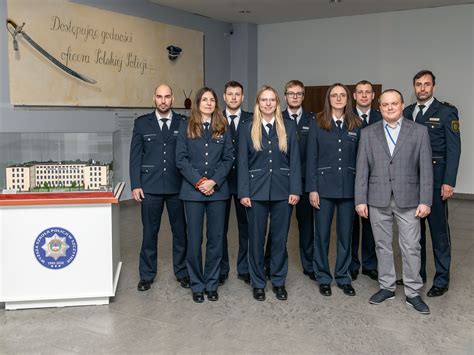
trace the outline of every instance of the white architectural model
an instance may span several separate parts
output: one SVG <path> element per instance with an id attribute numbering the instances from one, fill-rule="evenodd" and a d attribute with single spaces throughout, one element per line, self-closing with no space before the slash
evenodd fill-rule
<path id="1" fill-rule="evenodd" d="M 86 190 L 97 190 L 110 185 L 109 178 L 109 164 L 92 161 L 86 162 L 78 161 L 58 162 L 31 162 L 13 165 L 6 168 L 6 189 L 23 192 L 32 191 L 33 189 L 46 188 L 60 189 L 63 188 L 80 188 Z"/>

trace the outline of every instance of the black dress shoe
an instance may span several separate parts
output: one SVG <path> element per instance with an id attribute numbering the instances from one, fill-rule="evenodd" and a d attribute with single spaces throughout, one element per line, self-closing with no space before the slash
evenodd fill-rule
<path id="1" fill-rule="evenodd" d="M 137 286 L 138 291 L 146 291 L 150 289 L 153 282 L 153 280 L 140 280 L 140 281 Z"/>
<path id="2" fill-rule="evenodd" d="M 430 297 L 437 297 L 441 296 L 448 291 L 449 288 L 448 287 L 444 288 L 434 286 L 433 285 L 429 291 L 428 290 L 427 296 Z"/>
<path id="3" fill-rule="evenodd" d="M 287 300 L 288 296 L 285 286 L 275 286 L 273 287 L 273 291 L 275 294 L 277 299 L 280 300 Z"/>
<path id="4" fill-rule="evenodd" d="M 353 287 L 349 284 L 345 284 L 339 285 L 338 283 L 338 287 L 343 290 L 343 293 L 348 296 L 355 296 L 356 294 L 356 293 Z"/>
<path id="5" fill-rule="evenodd" d="M 265 292 L 263 288 L 254 288 L 253 291 L 253 297 L 258 301 L 264 301 L 265 299 Z"/>
<path id="6" fill-rule="evenodd" d="M 193 295 L 193 301 L 197 303 L 203 303 L 204 301 L 204 293 L 202 292 L 193 292 L 192 297 Z"/>
<path id="7" fill-rule="evenodd" d="M 324 296 L 330 296 L 332 295 L 331 288 L 329 284 L 320 284 L 319 287 L 319 292 Z"/>
<path id="8" fill-rule="evenodd" d="M 190 278 L 188 277 L 184 277 L 182 278 L 177 278 L 177 280 L 180 284 L 181 287 L 186 288 L 190 288 Z"/>
<path id="9" fill-rule="evenodd" d="M 396 281 L 396 285 L 403 285 L 404 283 L 403 284 L 403 279 L 399 279 L 397 280 Z"/>
<path id="10" fill-rule="evenodd" d="M 219 284 L 218 282 L 219 286 L 220 286 L 224 285 L 226 281 L 228 278 L 228 274 L 221 274 L 219 277 Z"/>
<path id="11" fill-rule="evenodd" d="M 315 281 L 316 280 L 315 273 L 313 272 L 308 271 L 304 270 L 303 273 L 303 274 L 308 276 L 311 280 Z"/>
<path id="12" fill-rule="evenodd" d="M 362 274 L 363 274 L 369 277 L 373 280 L 378 280 L 378 271 L 374 269 L 370 270 L 362 270 Z"/>
<path id="13" fill-rule="evenodd" d="M 217 291 L 206 291 L 206 294 L 209 301 L 217 301 L 219 297 Z"/>
<path id="14" fill-rule="evenodd" d="M 353 281 L 357 280 L 358 275 L 358 271 L 353 271 L 350 273 L 351 275 L 352 282 Z"/>
<path id="15" fill-rule="evenodd" d="M 238 274 L 238 279 L 239 279 L 243 281 L 247 284 L 250 284 L 250 275 L 249 273 L 245 273 L 243 274 Z"/>

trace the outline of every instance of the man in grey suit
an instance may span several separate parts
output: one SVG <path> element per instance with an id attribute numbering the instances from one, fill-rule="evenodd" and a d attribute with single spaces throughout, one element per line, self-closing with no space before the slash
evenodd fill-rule
<path id="1" fill-rule="evenodd" d="M 390 89 L 384 91 L 379 99 L 380 109 L 383 119 L 362 130 L 357 159 L 355 190 L 355 203 L 357 213 L 364 218 L 368 218 L 369 213 L 375 241 L 378 264 L 380 290 L 370 298 L 369 303 L 378 304 L 395 297 L 396 279 L 392 246 L 393 235 L 392 231 L 393 219 L 397 222 L 399 233 L 399 242 L 402 255 L 403 277 L 407 304 L 413 307 L 422 314 L 430 314 L 429 308 L 420 297 L 419 291 L 423 284 L 419 273 L 421 265 L 420 228 L 419 219 L 427 216 L 430 212 L 433 190 L 433 172 L 431 160 L 431 148 L 427 128 L 403 117 L 403 95 L 396 90 Z"/>

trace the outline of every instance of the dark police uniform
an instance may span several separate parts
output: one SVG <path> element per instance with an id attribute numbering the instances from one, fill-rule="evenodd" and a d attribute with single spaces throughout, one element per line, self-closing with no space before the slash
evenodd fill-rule
<path id="1" fill-rule="evenodd" d="M 461 151 L 458 111 L 454 106 L 434 100 L 417 122 L 428 127 L 432 151 L 432 156 L 434 180 L 433 202 L 430 215 L 427 217 L 432 241 L 436 272 L 432 285 L 441 288 L 448 288 L 450 279 L 451 245 L 448 221 L 448 207 L 447 200 L 443 201 L 441 197 L 441 186 L 445 184 L 455 187 Z M 425 219 L 421 220 L 421 230 L 422 262 L 420 274 L 425 282 L 426 280 L 426 230 Z M 404 110 L 404 117 L 415 119 L 414 112 L 417 104 L 412 104 Z"/>
<path id="2" fill-rule="evenodd" d="M 186 265 L 186 225 L 183 204 L 179 197 L 182 177 L 176 166 L 175 158 L 176 140 L 180 124 L 185 122 L 185 117 L 173 112 L 169 129 L 161 130 L 156 112 L 139 117 L 135 119 L 130 151 L 130 173 L 131 189 L 142 188 L 144 192 L 145 197 L 141 203 L 141 215 L 143 227 L 143 238 L 140 255 L 139 270 L 141 280 L 153 281 L 157 272 L 157 238 L 160 226 L 164 203 L 166 203 L 173 237 L 173 267 L 174 273 L 178 279 L 188 277 Z"/>
<path id="3" fill-rule="evenodd" d="M 227 119 L 229 124 L 229 130 L 232 136 L 233 154 L 233 162 L 232 167 L 227 178 L 230 194 L 231 196 L 226 205 L 225 216 L 225 224 L 223 246 L 223 252 L 222 256 L 220 274 L 226 276 L 228 275 L 230 269 L 229 260 L 227 235 L 228 231 L 231 205 L 231 200 L 234 199 L 238 228 L 239 238 L 239 246 L 237 258 L 237 270 L 238 274 L 249 274 L 248 261 L 248 223 L 245 208 L 240 202 L 237 196 L 237 182 L 238 176 L 237 172 L 238 164 L 238 150 L 239 140 L 238 133 L 242 124 L 248 120 L 252 120 L 253 114 L 242 110 L 240 111 L 240 115 L 236 131 L 233 133 L 230 127 L 231 119 L 226 114 L 226 109 L 222 112 Z"/>
<path id="4" fill-rule="evenodd" d="M 222 135 L 216 138 L 212 138 L 212 128 L 202 133 L 201 137 L 193 139 L 187 137 L 187 122 L 180 126 L 176 150 L 176 163 L 178 168 L 183 176 L 182 184 L 179 197 L 184 200 L 188 230 L 188 240 L 187 265 L 191 283 L 192 293 L 217 290 L 224 232 L 225 212 L 226 201 L 229 197 L 229 190 L 227 182 L 227 176 L 231 168 L 233 159 L 231 138 L 229 129 Z M 206 177 L 216 182 L 213 194 L 208 197 L 195 188 L 195 185 L 202 177 Z M 202 253 L 201 248 L 203 237 L 203 225 L 205 213 L 207 222 L 207 232 L 206 255 L 204 271 L 202 265 Z"/>
<path id="5" fill-rule="evenodd" d="M 288 270 L 288 256 L 286 246 L 292 208 L 288 203 L 289 194 L 300 195 L 302 193 L 300 160 L 296 134 L 296 124 L 288 120 L 284 120 L 287 139 L 287 153 L 283 153 L 279 150 L 275 122 L 269 136 L 262 126 L 262 151 L 255 151 L 251 138 L 252 121 L 248 121 L 243 124 L 239 132 L 238 192 L 238 198 L 247 197 L 251 199 L 252 207 L 247 209 L 249 228 L 249 268 L 251 279 L 251 283 L 254 288 L 264 288 L 266 283 L 264 268 L 264 249 L 267 224 L 269 213 L 272 240 L 270 268 L 271 272 L 270 276 L 273 286 L 284 286 Z"/>
<path id="6" fill-rule="evenodd" d="M 370 222 L 370 218 L 361 218 L 355 211 L 354 215 L 354 219 L 352 237 L 352 258 L 350 268 L 350 273 L 358 273 L 360 267 L 362 262 L 362 270 L 364 271 L 377 270 L 377 258 L 375 248 L 375 243 Z M 366 127 L 382 119 L 380 112 L 371 108 L 368 117 L 365 119 L 359 116 L 363 123 L 362 127 Z M 359 259 L 359 252 L 360 236 L 361 224 L 362 226 L 361 259 Z M 358 115 L 359 113 L 355 107 L 353 112 Z"/>
<path id="7" fill-rule="evenodd" d="M 308 192 L 318 192 L 320 197 L 320 209 L 314 209 L 315 230 L 314 239 L 314 268 L 316 276 L 316 281 L 320 284 L 330 284 L 333 279 L 330 270 L 328 258 L 332 219 L 335 207 L 337 210 L 337 253 L 335 273 L 335 278 L 338 285 L 351 284 L 349 269 L 351 258 L 351 239 L 354 211 L 354 186 L 355 182 L 357 149 L 360 136 L 360 127 L 348 132 L 345 122 L 340 130 L 332 119 L 330 131 L 320 128 L 316 120 L 311 122 L 308 140 L 306 190 Z"/>

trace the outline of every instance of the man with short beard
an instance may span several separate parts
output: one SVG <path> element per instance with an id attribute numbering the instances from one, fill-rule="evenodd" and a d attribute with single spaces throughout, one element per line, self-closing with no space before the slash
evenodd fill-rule
<path id="1" fill-rule="evenodd" d="M 436 271 L 431 289 L 427 293 L 427 297 L 439 297 L 448 291 L 450 278 L 451 250 L 451 242 L 448 221 L 448 201 L 453 195 L 460 158 L 461 148 L 458 110 L 454 106 L 448 103 L 439 101 L 433 96 L 436 81 L 434 74 L 428 70 L 422 70 L 413 77 L 413 84 L 417 102 L 407 107 L 404 112 L 404 116 L 428 128 L 433 156 L 432 159 L 434 175 L 433 204 L 431 213 L 427 218 L 430 230 Z M 424 282 L 426 282 L 426 220 L 421 219 L 421 241 L 422 253 L 420 274 Z"/>
<path id="2" fill-rule="evenodd" d="M 170 110 L 174 99 L 171 87 L 163 83 L 156 88 L 153 100 L 156 108 L 154 112 L 139 117 L 135 119 L 130 151 L 130 176 L 132 195 L 136 201 L 141 203 L 141 215 L 143 227 L 143 238 L 140 255 L 139 266 L 140 281 L 137 287 L 139 291 L 147 291 L 151 286 L 157 273 L 157 240 L 160 227 L 162 214 L 165 202 L 167 207 L 173 238 L 173 269 L 177 279 L 183 288 L 190 288 L 190 283 L 186 263 L 186 250 L 187 246 L 186 225 L 183 203 L 179 198 L 182 177 L 175 164 L 175 154 L 176 140 L 180 123 L 186 118 Z"/>

